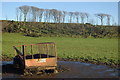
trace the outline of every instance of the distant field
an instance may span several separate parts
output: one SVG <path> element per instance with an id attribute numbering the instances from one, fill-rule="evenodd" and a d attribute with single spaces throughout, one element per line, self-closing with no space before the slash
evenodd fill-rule
<path id="1" fill-rule="evenodd" d="M 16 45 L 29 44 L 44 42 L 55 42 L 57 45 L 57 49 L 58 55 L 59 57 L 68 58 L 81 58 L 94 59 L 98 59 L 103 62 L 112 62 L 117 63 L 118 57 L 118 39 L 103 39 L 87 38 L 79 38 L 63 37 L 37 37 L 39 38 L 35 37 L 26 37 L 19 33 L 3 33 L 2 36 L 2 54 L 7 56 L 12 57 L 14 56 L 14 50 L 12 46 Z"/>

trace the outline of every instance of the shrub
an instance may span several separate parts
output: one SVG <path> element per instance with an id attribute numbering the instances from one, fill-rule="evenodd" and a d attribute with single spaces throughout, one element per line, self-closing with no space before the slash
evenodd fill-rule
<path id="1" fill-rule="evenodd" d="M 51 35 L 54 36 L 67 36 L 65 35 L 73 37 L 80 37 L 78 36 L 85 38 L 91 37 L 96 38 L 102 38 L 106 37 L 110 38 L 114 37 L 118 37 L 118 27 L 116 26 L 101 26 L 97 25 L 95 26 L 88 23 L 86 24 L 81 24 L 77 23 L 79 24 L 73 23 L 51 23 L 39 22 L 33 23 L 35 22 L 25 22 L 27 23 L 22 22 L 8 21 L 7 21 L 3 23 L 3 32 L 21 32 L 25 33 L 25 35 L 33 37 L 44 36 L 44 35 L 51 36 Z M 33 33 L 30 33 L 31 32 Z"/>
<path id="2" fill-rule="evenodd" d="M 33 37 L 37 37 L 42 36 L 38 33 L 37 33 L 31 32 L 33 33 L 26 33 L 23 35 Z"/>

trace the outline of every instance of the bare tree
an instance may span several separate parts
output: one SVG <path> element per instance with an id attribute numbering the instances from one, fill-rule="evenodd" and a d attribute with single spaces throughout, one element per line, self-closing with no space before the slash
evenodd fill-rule
<path id="1" fill-rule="evenodd" d="M 62 11 L 58 11 L 58 17 L 57 22 L 60 23 L 62 22 L 63 16 Z"/>
<path id="2" fill-rule="evenodd" d="M 69 22 L 72 23 L 72 19 L 74 14 L 74 12 L 70 12 L 68 13 L 69 17 Z"/>
<path id="3" fill-rule="evenodd" d="M 94 25 L 95 23 L 93 17 L 91 20 L 90 18 L 90 23 Z"/>
<path id="4" fill-rule="evenodd" d="M 36 22 L 38 15 L 39 8 L 32 6 L 31 5 L 31 10 L 33 18 L 33 21 Z"/>
<path id="5" fill-rule="evenodd" d="M 67 13 L 66 11 L 62 11 L 62 16 L 63 14 L 62 18 L 64 18 L 62 20 L 64 24 Z"/>
<path id="6" fill-rule="evenodd" d="M 113 16 L 111 16 L 112 18 L 112 25 L 116 25 L 114 24 L 116 23 Z"/>
<path id="7" fill-rule="evenodd" d="M 19 8 L 16 8 L 16 19 L 18 22 L 19 14 Z"/>
<path id="8" fill-rule="evenodd" d="M 50 18 L 51 14 L 50 13 L 50 9 L 45 9 L 44 12 L 44 21 L 46 22 L 50 22 Z"/>
<path id="9" fill-rule="evenodd" d="M 102 13 L 98 13 L 100 14 L 95 14 L 95 16 L 99 18 L 101 21 L 101 25 L 103 25 L 103 20 L 106 16 L 106 14 Z"/>
<path id="10" fill-rule="evenodd" d="M 19 21 L 22 21 L 22 12 L 20 10 Z"/>
<path id="11" fill-rule="evenodd" d="M 111 15 L 107 14 L 106 13 L 107 21 L 107 25 L 110 25 L 110 21 Z"/>
<path id="12" fill-rule="evenodd" d="M 89 23 L 89 14 L 88 13 L 84 13 L 87 19 L 87 23 Z"/>
<path id="13" fill-rule="evenodd" d="M 77 23 L 79 23 L 79 12 L 74 12 L 76 19 Z"/>
<path id="14" fill-rule="evenodd" d="M 56 22 L 57 22 L 58 14 L 59 14 L 57 10 L 55 9 L 51 9 L 51 16 L 53 17 L 53 21 Z"/>
<path id="15" fill-rule="evenodd" d="M 28 6 L 20 6 L 19 8 L 22 14 L 23 12 L 24 16 L 24 20 L 26 23 L 26 18 L 28 11 L 29 13 L 30 7 Z"/>
<path id="16" fill-rule="evenodd" d="M 44 9 L 41 9 L 41 7 L 38 11 L 39 22 L 41 22 L 42 21 Z"/>
<path id="17" fill-rule="evenodd" d="M 86 16 L 85 13 L 81 12 L 79 14 L 81 19 L 81 23 L 84 23 L 84 20 Z"/>
<path id="18" fill-rule="evenodd" d="M 50 9 L 49 12 L 50 22 L 54 22 L 53 13 L 53 9 Z"/>

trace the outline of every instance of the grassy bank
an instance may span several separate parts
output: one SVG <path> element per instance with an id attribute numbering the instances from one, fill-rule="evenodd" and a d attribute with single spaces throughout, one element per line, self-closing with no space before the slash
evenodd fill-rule
<path id="1" fill-rule="evenodd" d="M 27 37 L 22 35 L 24 34 L 16 33 L 3 33 L 2 36 L 2 54 L 7 56 L 12 57 L 14 56 L 14 50 L 12 46 L 15 45 L 30 44 L 44 42 L 55 42 L 57 44 L 57 48 L 58 56 L 62 58 L 75 58 L 94 60 L 98 60 L 102 62 L 104 62 L 111 63 L 111 62 L 116 64 L 118 59 L 118 40 L 116 39 L 109 39 L 105 38 L 103 39 L 97 38 L 99 39 L 91 38 L 79 38 L 63 37 Z"/>
<path id="2" fill-rule="evenodd" d="M 75 37 L 90 38 L 106 38 L 104 37 L 111 38 L 117 38 L 118 36 L 118 27 L 116 26 L 104 26 L 96 25 L 88 24 L 72 23 L 55 23 L 39 22 L 25 22 L 27 23 L 23 22 L 9 21 L 3 21 L 2 26 L 3 24 L 2 30 L 3 32 L 16 33 L 22 32 L 25 34 L 23 35 L 34 37 L 42 36 L 43 37 L 53 36 L 56 37 L 60 36 L 63 37 L 63 36 L 66 37 L 73 37 L 77 38 Z"/>

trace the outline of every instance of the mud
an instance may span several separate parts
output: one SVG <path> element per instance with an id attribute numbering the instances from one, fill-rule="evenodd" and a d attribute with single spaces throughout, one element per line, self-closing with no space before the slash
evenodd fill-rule
<path id="1" fill-rule="evenodd" d="M 0 66 L 4 67 L 2 69 L 2 77 L 5 78 L 118 78 L 118 76 L 120 76 L 119 72 L 118 74 L 119 69 L 115 68 L 111 68 L 107 66 L 103 65 L 99 65 L 86 63 L 74 61 L 75 62 L 71 61 L 58 61 L 58 73 L 50 73 L 39 75 L 34 75 L 28 76 L 22 75 L 20 71 L 16 69 L 13 68 L 13 62 L 11 61 L 3 61 L 1 65 Z"/>
<path id="2" fill-rule="evenodd" d="M 79 62 L 77 61 L 81 62 L 94 64 L 99 65 L 104 65 L 114 68 L 118 68 L 118 66 L 120 66 L 119 62 L 118 64 L 112 63 L 108 63 L 104 62 L 106 63 L 101 62 L 98 60 L 93 60 L 83 59 L 79 59 L 65 58 L 57 58 L 58 61 L 72 61 Z M 12 56 L 11 58 L 7 56 L 2 56 L 2 60 L 1 58 L 0 61 L 12 61 L 13 60 Z"/>
<path id="3" fill-rule="evenodd" d="M 87 59 L 78 59 L 66 58 L 58 58 L 59 61 L 62 61 L 60 60 L 65 61 L 75 61 L 79 62 L 77 61 L 81 62 L 94 64 L 99 65 L 104 65 L 114 68 L 118 68 L 119 64 L 111 63 L 113 62 L 109 63 L 104 62 L 104 63 L 100 61 L 95 59 L 91 60 Z"/>

